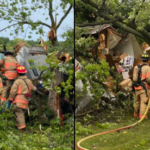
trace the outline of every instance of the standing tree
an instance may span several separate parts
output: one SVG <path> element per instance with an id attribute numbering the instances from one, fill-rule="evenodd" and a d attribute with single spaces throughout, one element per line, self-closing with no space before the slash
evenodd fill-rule
<path id="1" fill-rule="evenodd" d="M 27 29 L 31 28 L 30 36 L 29 34 L 28 38 L 31 38 L 32 31 L 35 30 L 36 30 L 36 34 L 40 34 L 43 35 L 44 31 L 43 32 L 43 27 L 48 27 L 50 31 L 49 30 L 48 36 L 49 40 L 51 40 L 53 45 L 54 45 L 56 40 L 57 40 L 57 31 L 60 26 L 71 10 L 73 8 L 74 2 L 73 0 L 60 0 L 56 1 L 52 0 L 33 0 L 29 2 L 28 0 L 4 0 L 6 1 L 2 1 L 0 5 L 0 18 L 9 21 L 10 25 L 0 30 L 0 32 L 9 28 L 14 27 L 11 33 L 12 36 L 15 33 L 17 35 L 20 33 L 18 32 L 22 32 L 26 34 Z M 43 13 L 43 19 L 45 16 L 45 22 L 41 21 L 39 17 L 39 20 L 33 21 L 32 16 L 34 12 L 34 14 L 42 10 L 46 10 L 47 13 Z M 58 22 L 57 24 L 56 20 L 56 16 L 58 15 L 58 7 L 59 9 L 61 8 L 64 14 Z M 28 26 L 25 32 L 24 25 L 27 24 Z M 49 23 L 46 23 L 46 20 L 50 20 Z M 54 9 L 54 3 L 55 5 L 57 4 Z M 55 14 L 55 20 L 54 17 L 54 12 Z"/>

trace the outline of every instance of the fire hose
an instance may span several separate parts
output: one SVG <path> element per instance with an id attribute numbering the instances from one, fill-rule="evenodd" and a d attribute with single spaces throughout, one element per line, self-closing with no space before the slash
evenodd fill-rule
<path id="1" fill-rule="evenodd" d="M 110 133 L 114 132 L 118 132 L 126 129 L 129 129 L 136 126 L 137 125 L 141 122 L 142 122 L 148 112 L 150 105 L 150 97 L 149 100 L 147 108 L 144 114 L 140 120 L 132 124 L 131 125 L 116 129 L 111 130 L 104 132 L 99 133 L 88 136 L 82 139 L 77 142 L 76 147 L 80 150 L 89 150 L 89 149 L 82 147 L 81 144 L 82 142 L 94 137 L 101 135 Z"/>

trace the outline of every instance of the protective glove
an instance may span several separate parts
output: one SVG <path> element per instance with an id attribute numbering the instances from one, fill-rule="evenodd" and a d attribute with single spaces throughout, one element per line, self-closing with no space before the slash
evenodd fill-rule
<path id="1" fill-rule="evenodd" d="M 12 101 L 9 100 L 7 106 L 7 108 L 10 108 Z"/>

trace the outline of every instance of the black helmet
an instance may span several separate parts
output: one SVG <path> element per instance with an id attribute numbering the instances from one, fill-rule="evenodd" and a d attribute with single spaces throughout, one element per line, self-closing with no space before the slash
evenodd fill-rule
<path id="1" fill-rule="evenodd" d="M 14 55 L 12 51 L 8 50 L 6 50 L 7 51 L 3 54 L 6 56 L 7 55 Z"/>
<path id="2" fill-rule="evenodd" d="M 145 62 L 147 62 L 149 59 L 150 58 L 148 53 L 144 52 L 141 57 L 141 60 Z"/>

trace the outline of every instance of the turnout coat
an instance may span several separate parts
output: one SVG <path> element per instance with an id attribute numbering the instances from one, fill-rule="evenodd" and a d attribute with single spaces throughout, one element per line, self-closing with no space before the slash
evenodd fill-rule
<path id="1" fill-rule="evenodd" d="M 4 71 L 3 76 L 10 80 L 12 80 L 18 77 L 16 76 L 18 75 L 16 71 L 17 66 L 21 65 L 17 62 L 17 61 L 13 56 L 10 56 L 6 57 L 1 60 L 0 61 L 0 67 L 3 67 L 3 73 Z"/>
<path id="2" fill-rule="evenodd" d="M 25 75 L 23 76 L 18 76 L 17 80 L 16 80 L 12 86 L 11 91 L 10 89 L 10 94 L 8 99 L 11 101 L 12 101 L 13 104 L 16 104 L 16 106 L 21 108 L 24 109 L 28 109 L 29 98 L 28 100 L 25 96 L 28 92 L 29 93 L 31 94 L 32 89 L 34 91 L 36 91 L 36 87 L 33 85 L 31 80 L 29 80 Z"/>
<path id="3" fill-rule="evenodd" d="M 140 77 L 141 81 L 143 81 L 148 90 L 149 88 L 150 90 L 150 85 L 146 83 L 150 83 L 150 66 L 146 63 L 142 63 L 145 65 L 141 68 L 141 72 Z M 135 66 L 133 76 L 133 81 L 136 82 L 138 81 L 138 70 L 139 72 L 138 66 Z M 139 85 L 138 87 L 134 87 L 135 90 L 142 90 L 143 88 L 143 87 Z"/>

